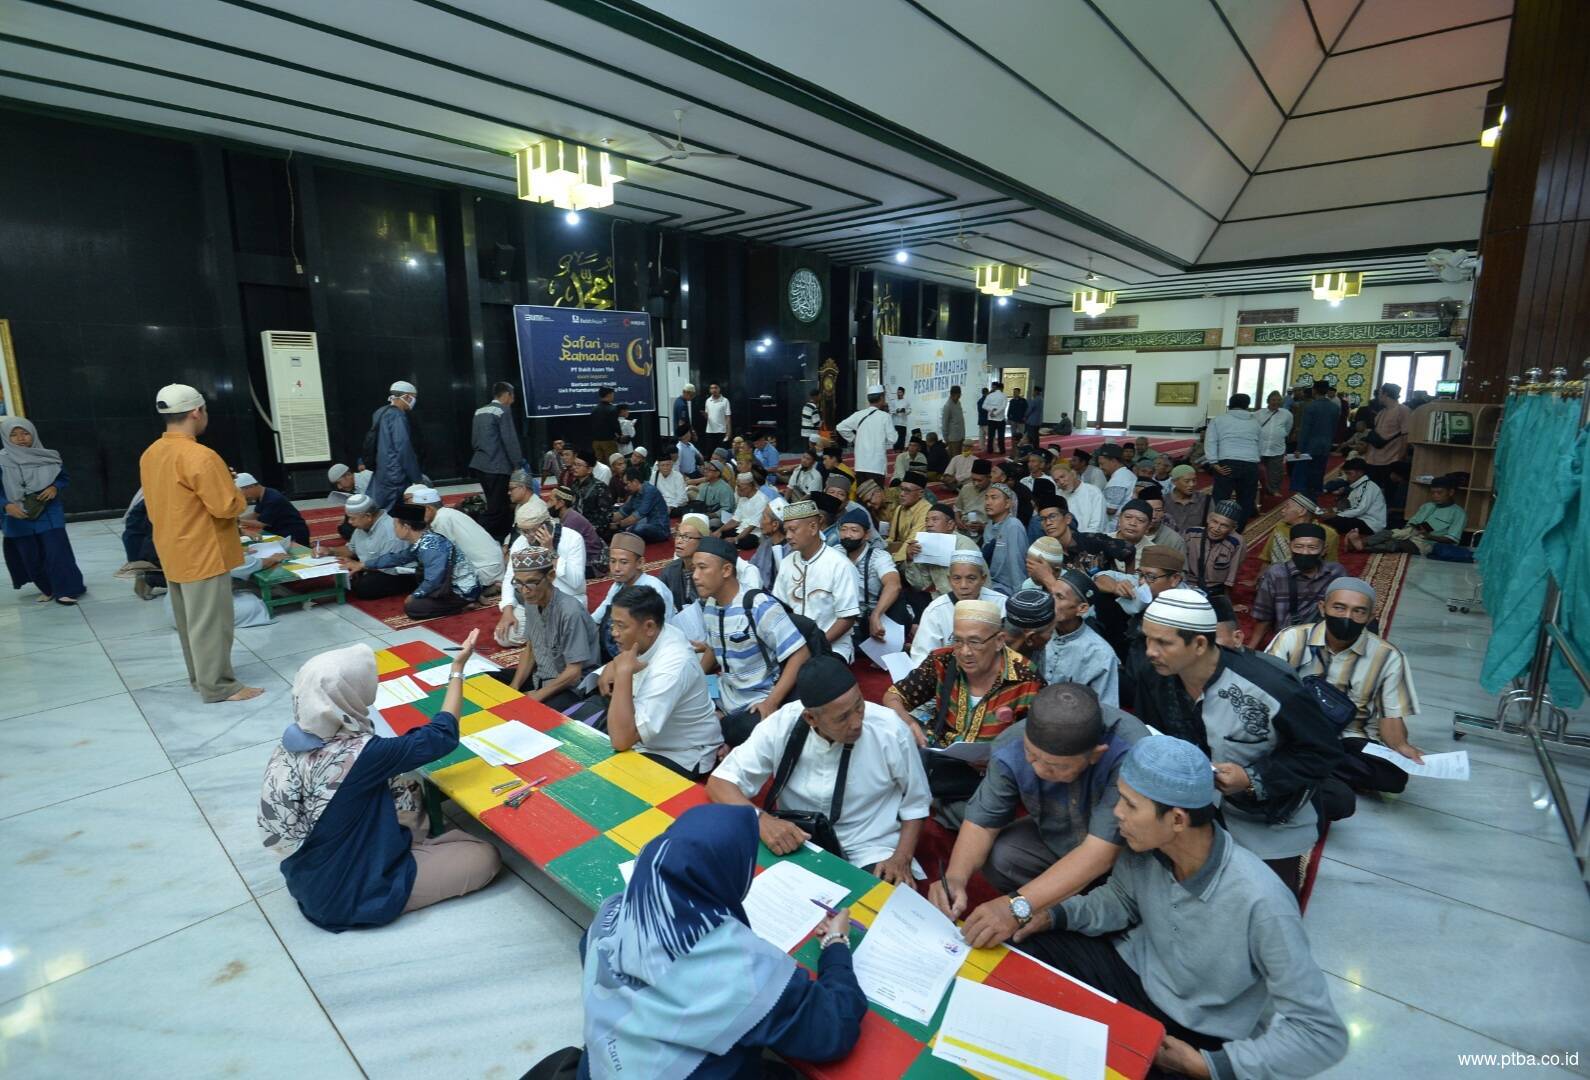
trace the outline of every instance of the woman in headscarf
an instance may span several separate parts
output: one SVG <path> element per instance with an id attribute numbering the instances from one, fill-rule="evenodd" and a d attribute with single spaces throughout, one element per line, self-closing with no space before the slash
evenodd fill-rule
<path id="1" fill-rule="evenodd" d="M 417 786 L 401 775 L 452 752 L 458 745 L 458 714 L 462 701 L 463 670 L 479 632 L 472 632 L 453 661 L 442 709 L 425 725 L 394 739 L 375 736 L 369 714 L 378 686 L 375 656 L 367 646 L 355 645 L 318 655 L 300 669 L 293 683 L 293 719 L 267 765 L 257 820 L 267 849 L 283 857 L 282 870 L 289 891 L 308 920 L 331 931 L 390 923 L 400 914 L 485 887 L 501 867 L 495 846 L 456 829 L 431 839 L 417 831 L 422 812 Z"/>
<path id="2" fill-rule="evenodd" d="M 39 590 L 38 604 L 53 601 L 73 606 L 87 589 L 66 533 L 64 512 L 58 495 L 68 484 L 60 453 L 42 446 L 35 426 L 25 418 L 7 417 L 0 420 L 0 480 L 3 484 L 4 518 L 0 518 L 5 562 L 16 590 L 32 582 Z"/>
<path id="3" fill-rule="evenodd" d="M 656 1080 L 746 1080 L 764 1075 L 763 1048 L 791 1058 L 817 1062 L 839 1059 L 853 1049 L 868 1004 L 854 976 L 848 944 L 848 908 L 826 919 L 818 930 L 823 945 L 815 981 L 792 958 L 752 933 L 742 904 L 752 882 L 758 842 L 757 811 L 749 806 L 707 805 L 691 809 L 642 850 L 627 889 L 602 903 L 582 941 L 585 1054 L 578 1069 L 581 1080 L 637 1075 Z"/>

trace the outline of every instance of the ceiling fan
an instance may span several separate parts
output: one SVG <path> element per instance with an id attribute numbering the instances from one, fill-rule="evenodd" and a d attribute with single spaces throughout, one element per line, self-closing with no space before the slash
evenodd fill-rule
<path id="1" fill-rule="evenodd" d="M 952 239 L 953 243 L 965 250 L 970 250 L 971 240 L 989 235 L 979 232 L 965 232 L 964 227 L 964 212 L 958 212 L 957 232 Z"/>
<path id="2" fill-rule="evenodd" d="M 739 154 L 702 151 L 688 149 L 682 137 L 682 121 L 685 110 L 676 108 L 672 111 L 676 122 L 676 140 L 670 141 L 654 132 L 650 132 L 651 136 L 669 152 L 646 162 L 646 164 L 658 164 L 670 161 L 683 161 L 695 158 L 710 159 L 737 159 Z"/>

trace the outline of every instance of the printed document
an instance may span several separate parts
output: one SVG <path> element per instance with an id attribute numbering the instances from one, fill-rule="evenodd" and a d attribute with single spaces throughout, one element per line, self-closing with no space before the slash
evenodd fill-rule
<path id="1" fill-rule="evenodd" d="M 848 893 L 844 887 L 792 862 L 784 861 L 776 864 L 755 876 L 743 906 L 753 932 L 783 952 L 793 951 L 827 915 L 811 901 L 816 900 L 830 907 L 839 907 Z"/>
<path id="2" fill-rule="evenodd" d="M 1104 1024 L 975 981 L 958 978 L 934 1043 L 933 1055 L 974 1072 L 1001 1080 L 1033 1080 L 1058 1076 L 1071 1080 L 1101 1080 L 1105 1076 L 1108 1029 Z"/>
<path id="3" fill-rule="evenodd" d="M 923 1024 L 931 1021 L 948 985 L 970 951 L 953 923 L 910 886 L 895 887 L 853 956 L 856 978 L 868 999 L 894 1012 Z"/>

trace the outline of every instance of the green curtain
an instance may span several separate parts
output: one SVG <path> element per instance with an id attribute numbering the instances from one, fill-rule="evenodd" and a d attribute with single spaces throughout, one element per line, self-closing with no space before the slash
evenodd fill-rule
<path id="1" fill-rule="evenodd" d="M 1492 621 L 1492 631 L 1481 673 L 1481 686 L 1494 693 L 1527 672 L 1537 639 L 1548 572 L 1563 586 L 1572 585 L 1581 595 L 1586 587 L 1582 553 L 1577 561 L 1572 554 L 1575 543 L 1590 542 L 1590 534 L 1580 529 L 1584 442 L 1579 427 L 1579 401 L 1544 395 L 1511 395 L 1506 407 L 1496 456 L 1493 485 L 1498 494 L 1477 558 L 1484 578 L 1484 600 Z M 1565 707 L 1575 707 L 1582 698 L 1576 681 L 1559 660 L 1549 675 L 1556 701 Z M 1583 628 L 1590 619 L 1581 602 L 1574 605 Z"/>
<path id="2" fill-rule="evenodd" d="M 1563 591 L 1558 623 L 1580 657 L 1590 659 L 1590 551 L 1586 550 L 1590 542 L 1590 429 L 1581 429 L 1564 465 L 1564 513 L 1557 525 L 1546 534 L 1544 540 L 1547 560 Z M 1564 708 L 1576 708 L 1583 701 L 1583 689 L 1566 664 L 1555 658 L 1548 677 L 1555 703 Z"/>

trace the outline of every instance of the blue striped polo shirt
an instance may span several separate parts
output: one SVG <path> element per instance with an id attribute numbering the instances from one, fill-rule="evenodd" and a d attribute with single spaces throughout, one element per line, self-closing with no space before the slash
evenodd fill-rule
<path id="1" fill-rule="evenodd" d="M 720 606 L 714 601 L 705 602 L 703 617 L 708 641 L 714 652 L 719 669 L 718 682 L 723 709 L 727 714 L 749 707 L 765 699 L 777 678 L 777 668 L 768 665 L 764 649 L 780 664 L 804 644 L 802 636 L 777 600 L 765 592 L 757 597 L 754 607 L 755 630 L 743 604 L 747 590 L 741 588 L 730 605 Z M 753 637 L 753 632 L 760 638 L 761 647 Z"/>

